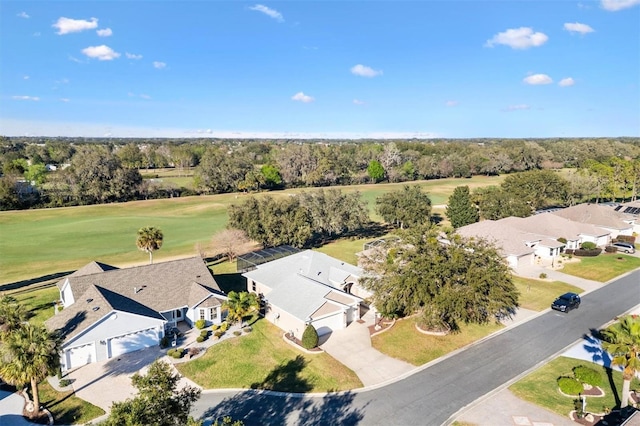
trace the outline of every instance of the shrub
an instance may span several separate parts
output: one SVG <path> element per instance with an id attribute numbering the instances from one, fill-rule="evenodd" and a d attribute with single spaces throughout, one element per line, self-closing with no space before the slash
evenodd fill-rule
<path id="1" fill-rule="evenodd" d="M 573 372 L 576 379 L 583 383 L 588 384 L 592 386 L 600 386 L 602 382 L 602 377 L 600 372 L 592 368 L 585 366 L 580 365 L 573 368 Z"/>
<path id="2" fill-rule="evenodd" d="M 219 326 L 218 324 L 213 324 L 211 328 L 212 328 L 212 331 L 214 331 L 218 330 Z"/>
<path id="3" fill-rule="evenodd" d="M 562 243 L 565 244 L 567 243 L 567 239 L 563 237 L 561 237 L 557 239 L 557 241 Z"/>
<path id="4" fill-rule="evenodd" d="M 311 349 L 317 347 L 319 339 L 316 329 L 313 325 L 309 324 L 305 329 L 303 333 L 301 342 L 302 346 L 306 349 Z"/>
<path id="5" fill-rule="evenodd" d="M 239 336 L 243 333 L 239 330 L 234 330 L 236 331 L 233 331 L 234 336 Z"/>
<path id="6" fill-rule="evenodd" d="M 215 337 L 220 338 L 224 333 L 225 332 L 221 330 L 217 330 L 214 334 Z"/>
<path id="7" fill-rule="evenodd" d="M 200 353 L 201 349 L 202 348 L 195 347 L 191 347 L 188 349 L 188 353 L 190 356 L 194 356 Z"/>
<path id="8" fill-rule="evenodd" d="M 540 273 L 539 278 L 541 279 L 545 279 L 547 278 L 547 274 L 545 273 Z"/>
<path id="9" fill-rule="evenodd" d="M 204 319 L 200 319 L 195 322 L 195 324 L 196 328 L 201 330 L 202 329 L 206 326 L 206 321 Z"/>
<path id="10" fill-rule="evenodd" d="M 571 395 L 577 395 L 581 393 L 584 389 L 583 384 L 576 379 L 572 377 L 560 377 L 557 381 L 560 389 L 564 394 Z"/>
<path id="11" fill-rule="evenodd" d="M 167 355 L 173 358 L 177 359 L 181 358 L 184 354 L 184 349 L 180 348 L 172 348 L 167 351 Z"/>
<path id="12" fill-rule="evenodd" d="M 168 347 L 169 343 L 168 337 L 166 336 L 165 336 L 161 338 L 160 342 L 160 346 L 161 348 L 165 348 Z"/>
<path id="13" fill-rule="evenodd" d="M 61 305 L 58 305 L 57 308 L 58 312 L 60 312 L 65 308 Z"/>
<path id="14" fill-rule="evenodd" d="M 246 333 L 248 333 L 252 331 L 252 327 L 250 326 L 245 326 L 245 327 L 241 329 Z"/>
<path id="15" fill-rule="evenodd" d="M 203 338 L 207 338 L 209 335 L 209 331 L 207 330 L 202 330 L 200 334 L 200 336 L 205 337 Z"/>
<path id="16" fill-rule="evenodd" d="M 576 250 L 574 251 L 574 255 L 578 256 L 587 257 L 593 257 L 598 256 L 601 252 L 602 251 L 599 247 L 595 249 L 588 249 L 590 250 L 582 249 Z"/>
<path id="17" fill-rule="evenodd" d="M 229 326 L 230 325 L 226 322 L 222 322 L 220 326 L 220 330 L 223 332 L 227 331 L 227 330 Z"/>
<path id="18" fill-rule="evenodd" d="M 62 387 L 66 387 L 70 385 L 71 385 L 71 381 L 68 379 L 62 379 L 60 380 L 59 381 L 59 386 Z"/>
<path id="19" fill-rule="evenodd" d="M 597 246 L 595 243 L 591 242 L 583 242 L 581 245 L 581 249 L 586 250 L 591 250 L 596 248 Z"/>
<path id="20" fill-rule="evenodd" d="M 580 398 L 573 400 L 574 408 L 576 416 L 576 417 L 580 419 L 584 417 L 585 415 L 583 408 L 583 404 Z"/>
<path id="21" fill-rule="evenodd" d="M 202 343 L 206 338 L 201 335 L 197 337 L 196 340 L 198 343 Z"/>
<path id="22" fill-rule="evenodd" d="M 605 252 L 608 253 L 616 253 L 618 250 L 616 246 L 608 246 L 606 247 L 605 248 Z"/>
<path id="23" fill-rule="evenodd" d="M 628 242 L 634 244 L 635 244 L 636 238 L 635 236 L 622 235 L 618 235 L 613 242 Z"/>

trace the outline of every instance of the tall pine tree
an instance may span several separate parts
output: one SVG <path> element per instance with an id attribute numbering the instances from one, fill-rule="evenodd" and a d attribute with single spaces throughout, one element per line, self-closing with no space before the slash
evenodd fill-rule
<path id="1" fill-rule="evenodd" d="M 460 186 L 455 188 L 453 193 L 449 198 L 446 210 L 446 215 L 454 228 L 458 228 L 470 224 L 477 222 L 479 219 L 479 215 L 478 211 L 471 201 L 470 194 L 468 186 Z"/>

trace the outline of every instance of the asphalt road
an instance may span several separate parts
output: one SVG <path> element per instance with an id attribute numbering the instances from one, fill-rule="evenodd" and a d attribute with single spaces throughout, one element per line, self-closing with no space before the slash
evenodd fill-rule
<path id="1" fill-rule="evenodd" d="M 292 395 L 275 395 L 253 391 L 204 393 L 191 411 L 194 416 L 208 421 L 228 415 L 244 421 L 245 425 L 442 425 L 462 408 L 544 362 L 579 340 L 589 334 L 590 330 L 599 328 L 613 319 L 640 304 L 640 271 L 636 271 L 584 296 L 580 308 L 567 314 L 551 311 L 494 336 L 430 366 L 405 379 L 380 388 L 365 391 L 330 394 L 319 397 Z M 593 352 L 596 357 L 600 348 L 594 347 Z"/>

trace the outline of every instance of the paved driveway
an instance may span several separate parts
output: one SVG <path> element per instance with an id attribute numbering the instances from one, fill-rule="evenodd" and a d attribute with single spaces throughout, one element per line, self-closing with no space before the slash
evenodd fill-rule
<path id="1" fill-rule="evenodd" d="M 69 372 L 65 378 L 70 379 L 77 396 L 103 409 L 108 412 L 113 402 L 122 401 L 136 394 L 136 390 L 131 383 L 131 376 L 137 372 L 142 371 L 155 360 L 164 356 L 164 352 L 156 346 L 127 354 L 106 361 L 89 364 Z"/>
<path id="2" fill-rule="evenodd" d="M 5 426 L 10 426 L 33 425 L 33 424 L 25 419 L 22 415 L 25 402 L 24 398 L 20 395 L 18 393 L 0 388 L 0 425 Z"/>
<path id="3" fill-rule="evenodd" d="M 333 357 L 356 373 L 365 387 L 377 385 L 392 380 L 397 380 L 417 368 L 410 364 L 387 356 L 372 347 L 368 326 L 374 323 L 373 311 L 369 311 L 363 318 L 365 323 L 353 322 L 345 329 L 332 332 L 326 341 L 319 346 Z"/>

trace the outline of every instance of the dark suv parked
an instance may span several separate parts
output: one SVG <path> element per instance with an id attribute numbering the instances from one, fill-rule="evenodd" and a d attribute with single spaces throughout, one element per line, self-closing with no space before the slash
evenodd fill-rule
<path id="1" fill-rule="evenodd" d="M 577 309 L 580 305 L 581 300 L 579 295 L 575 293 L 565 293 L 559 297 L 552 303 L 551 308 L 563 312 L 568 312 L 573 309 Z"/>

